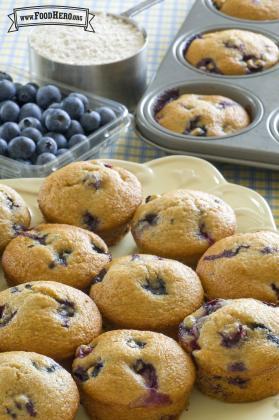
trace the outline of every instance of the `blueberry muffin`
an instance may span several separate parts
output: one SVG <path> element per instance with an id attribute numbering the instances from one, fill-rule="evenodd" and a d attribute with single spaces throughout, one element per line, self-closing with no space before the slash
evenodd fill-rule
<path id="1" fill-rule="evenodd" d="M 272 40 L 261 34 L 243 30 L 231 29 L 206 33 L 196 36 L 188 42 L 185 51 L 185 59 L 195 67 L 206 72 L 227 75 L 241 75 L 250 74 L 263 71 L 275 65 L 279 59 L 279 51 L 277 46 Z"/>
<path id="2" fill-rule="evenodd" d="M 227 15 L 242 19 L 255 20 L 274 20 L 279 19 L 279 4 L 278 0 L 227 0 L 212 0 L 213 4 L 218 10 Z"/>
<path id="3" fill-rule="evenodd" d="M 7 420 L 16 419 L 29 420 L 34 417 L 40 420 L 60 419 L 67 420 L 74 420 L 79 404 L 79 394 L 75 383 L 70 374 L 64 369 L 50 358 L 36 353 L 19 351 L 14 352 L 0 353 L 0 420 Z"/>
<path id="4" fill-rule="evenodd" d="M 0 184 L 0 253 L 2 253 L 9 241 L 16 236 L 20 231 L 25 229 L 29 227 L 31 220 L 31 216 L 28 208 L 26 204 L 19 194 L 14 190 L 7 186 Z"/>
<path id="5" fill-rule="evenodd" d="M 208 299 L 222 298 L 226 299 L 245 298 L 253 298 L 264 301 L 279 303 L 279 236 L 278 232 L 259 231 L 261 232 L 237 234 L 219 241 L 208 249 L 202 257 L 197 266 L 197 272 L 200 277 Z"/>
<path id="6" fill-rule="evenodd" d="M 212 397 L 229 402 L 245 402 L 259 400 L 279 393 L 279 307 L 272 306 L 253 299 L 221 300 L 217 299 L 208 303 L 184 320 L 180 327 L 180 342 L 183 348 L 192 355 L 197 368 L 198 385 L 202 392 Z"/>
<path id="7" fill-rule="evenodd" d="M 10 242 L 6 248 L 2 258 L 2 264 L 5 275 L 9 283 L 13 285 L 33 281 L 43 280 L 46 281 L 55 281 L 66 284 L 81 289 L 88 287 L 92 280 L 112 258 L 104 241 L 94 233 L 88 231 L 74 226 L 54 224 L 42 224 L 31 230 L 23 232 Z"/>
<path id="8" fill-rule="evenodd" d="M 234 233 L 236 228 L 236 221 L 234 212 L 229 205 L 220 199 L 210 194 L 202 192 L 181 189 L 156 196 L 147 197 L 146 203 L 141 205 L 136 212 L 132 224 L 132 233 L 139 248 L 142 252 L 179 260 L 190 265 L 194 265 L 206 250 L 215 242 Z"/>
<path id="9" fill-rule="evenodd" d="M 159 111 L 155 113 L 155 119 L 159 125 L 173 132 L 181 134 L 199 137 L 219 137 L 231 134 L 247 127 L 250 123 L 250 118 L 247 112 L 242 106 L 231 99 L 222 96 L 214 95 L 183 94 L 159 107 Z M 158 106 L 154 109 L 158 110 Z"/>
<path id="10" fill-rule="evenodd" d="M 45 282 L 41 281 L 22 284 L 0 292 L 0 352 L 21 350 L 37 352 L 58 360 L 66 359 L 74 355 L 76 348 L 83 343 L 87 343 L 98 335 L 101 330 L 101 316 L 94 302 L 82 292 L 69 286 L 54 282 Z"/>
<path id="11" fill-rule="evenodd" d="M 186 406 L 195 378 L 195 370 L 191 359 L 174 340 L 161 334 L 147 331 L 127 330 L 115 330 L 103 334 L 88 345 L 79 346 L 73 365 L 73 374 L 80 389 L 82 402 L 91 418 L 102 420 L 141 420 L 176 419 Z"/>
<path id="12" fill-rule="evenodd" d="M 179 262 L 155 256 L 136 254 L 116 259 L 93 280 L 90 295 L 105 318 L 113 324 L 119 327 L 163 331 L 176 326 L 189 314 L 193 312 L 203 304 L 203 290 L 199 278 L 193 270 Z"/>
<path id="13" fill-rule="evenodd" d="M 141 193 L 141 186 L 137 178 L 131 173 L 123 168 L 112 166 L 102 161 L 98 161 L 75 162 L 55 172 L 46 178 L 40 190 L 38 199 L 40 208 L 46 220 L 53 223 L 63 223 L 82 227 L 90 231 L 97 233 L 109 245 L 115 244 L 128 230 L 130 221 L 136 209 L 141 202 L 142 198 Z"/>

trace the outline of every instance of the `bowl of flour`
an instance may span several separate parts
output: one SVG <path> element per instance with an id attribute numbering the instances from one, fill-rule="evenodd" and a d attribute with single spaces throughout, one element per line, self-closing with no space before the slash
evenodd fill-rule
<path id="1" fill-rule="evenodd" d="M 40 26 L 32 30 L 28 38 L 29 44 L 29 60 L 31 72 L 39 76 L 72 86 L 85 91 L 116 100 L 123 103 L 130 109 L 134 108 L 146 87 L 146 56 L 147 34 L 133 19 L 119 15 L 96 12 L 92 24 L 95 32 L 89 32 L 80 27 L 60 26 Z"/>

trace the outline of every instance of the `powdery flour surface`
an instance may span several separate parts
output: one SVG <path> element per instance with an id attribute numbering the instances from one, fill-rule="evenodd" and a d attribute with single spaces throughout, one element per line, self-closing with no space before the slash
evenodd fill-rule
<path id="1" fill-rule="evenodd" d="M 77 65 L 102 64 L 114 62 L 127 58 L 139 51 L 144 44 L 145 40 L 141 31 L 135 26 L 122 19 L 103 13 L 97 13 L 92 22 L 95 33 L 85 31 L 79 27 L 53 26 L 42 26 L 32 31 L 30 38 L 30 43 L 39 54 L 54 61 L 68 64 Z"/>

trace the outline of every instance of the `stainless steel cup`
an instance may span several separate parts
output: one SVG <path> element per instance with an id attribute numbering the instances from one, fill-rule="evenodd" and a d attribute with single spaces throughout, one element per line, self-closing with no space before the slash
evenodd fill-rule
<path id="1" fill-rule="evenodd" d="M 123 60 L 106 64 L 94 65 L 72 65 L 53 61 L 40 55 L 32 46 L 29 39 L 29 65 L 30 71 L 40 77 L 49 79 L 66 84 L 85 91 L 113 99 L 126 105 L 128 109 L 133 110 L 147 87 L 147 67 L 146 52 L 148 40 L 147 34 L 144 28 L 140 27 L 131 17 L 154 4 L 163 0 L 148 0 L 143 2 L 131 9 L 119 15 L 111 14 L 110 15 L 123 19 L 135 26 L 138 30 L 142 32 L 145 41 L 141 49 L 135 54 Z"/>

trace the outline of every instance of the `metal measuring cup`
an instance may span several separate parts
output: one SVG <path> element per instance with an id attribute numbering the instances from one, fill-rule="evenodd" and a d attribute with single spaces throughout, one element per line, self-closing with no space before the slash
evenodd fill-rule
<path id="1" fill-rule="evenodd" d="M 117 18 L 121 18 L 134 26 L 143 34 L 144 40 L 143 46 L 133 55 L 125 59 L 110 63 L 104 64 L 74 65 L 53 61 L 40 55 L 32 46 L 29 38 L 29 65 L 30 71 L 39 77 L 49 79 L 66 84 L 85 91 L 116 100 L 126 105 L 128 109 L 133 110 L 141 97 L 147 86 L 147 63 L 146 54 L 148 39 L 148 35 L 144 28 L 137 24 L 131 17 L 136 15 L 155 4 L 164 0 L 146 0 L 126 11 L 120 14 L 108 14 Z"/>

